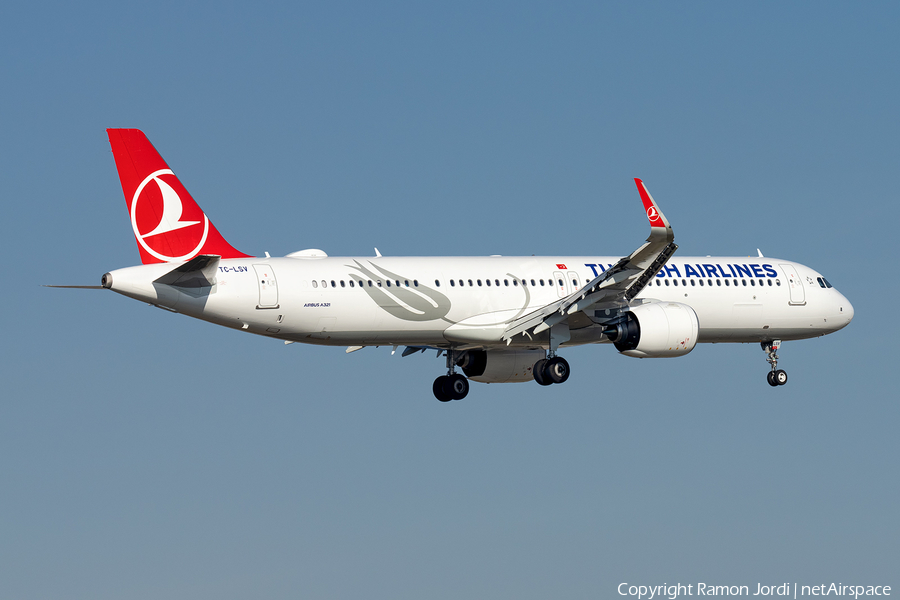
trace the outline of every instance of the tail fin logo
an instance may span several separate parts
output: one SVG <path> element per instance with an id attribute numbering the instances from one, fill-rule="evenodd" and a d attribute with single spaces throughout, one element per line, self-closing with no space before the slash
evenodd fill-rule
<path id="1" fill-rule="evenodd" d="M 136 239 L 146 252 L 164 262 L 187 260 L 195 256 L 203 247 L 206 242 L 210 226 L 209 220 L 202 211 L 183 220 L 184 205 L 179 193 L 161 177 L 168 174 L 177 184 L 177 179 L 171 169 L 160 169 L 148 175 L 136 189 L 131 204 L 131 220 Z M 202 230 L 197 226 L 202 223 Z M 202 217 L 202 220 L 193 220 Z"/>

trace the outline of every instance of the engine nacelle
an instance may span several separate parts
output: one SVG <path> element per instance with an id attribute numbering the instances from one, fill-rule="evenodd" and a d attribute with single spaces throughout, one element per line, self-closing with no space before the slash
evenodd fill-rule
<path id="1" fill-rule="evenodd" d="M 524 382 L 533 380 L 532 367 L 539 360 L 545 358 L 545 352 L 541 350 L 468 350 L 457 361 L 457 365 L 461 367 L 464 373 L 469 379 L 480 382 L 489 383 Z"/>
<path id="2" fill-rule="evenodd" d="M 607 335 L 618 351 L 627 356 L 642 358 L 675 357 L 689 353 L 696 345 L 699 329 L 699 321 L 695 312 L 690 306 L 680 303 L 664 302 L 636 306 L 626 313 L 620 321 L 609 328 Z"/>

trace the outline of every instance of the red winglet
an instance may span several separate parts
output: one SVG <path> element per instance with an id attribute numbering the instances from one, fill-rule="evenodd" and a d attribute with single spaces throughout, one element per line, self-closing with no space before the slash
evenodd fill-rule
<path id="1" fill-rule="evenodd" d="M 663 214 L 659 209 L 649 192 L 646 188 L 642 180 L 634 178 L 636 184 L 651 227 L 667 228 L 669 225 Z"/>
<path id="2" fill-rule="evenodd" d="M 143 264 L 187 261 L 199 254 L 219 255 L 223 258 L 244 258 L 249 256 L 233 248 L 221 235 L 143 133 L 136 129 L 107 129 L 108 135 L 131 219 L 133 230 Z"/>

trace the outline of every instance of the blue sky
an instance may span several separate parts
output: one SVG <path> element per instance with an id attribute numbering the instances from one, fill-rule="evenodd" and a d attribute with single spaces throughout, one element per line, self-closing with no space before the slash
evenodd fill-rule
<path id="1" fill-rule="evenodd" d="M 144 5 L 19 3 L 0 7 L 0 183 L 4 192 L 0 235 L 7 276 L 0 293 L 6 323 L 0 346 L 0 591 L 14 598 L 613 598 L 618 583 L 854 583 L 899 585 L 896 367 L 895 176 L 898 165 L 898 7 L 890 3 L 454 3 L 445 5 L 405 3 L 161 3 Z M 442 364 L 429 353 L 401 359 L 382 348 L 354 353 L 277 342 L 227 331 L 106 293 L 45 289 L 40 284 L 96 284 L 103 272 L 140 262 L 105 132 L 106 127 L 141 127 L 230 242 L 245 253 L 278 255 L 318 247 L 333 255 L 404 255 L 625 254 L 647 235 L 632 177 L 642 177 L 674 226 L 680 255 L 765 254 L 799 261 L 822 272 L 856 307 L 853 325 L 827 338 L 785 344 L 780 354 L 791 381 L 783 389 L 766 386 L 764 354 L 754 345 L 702 346 L 680 360 L 633 360 L 603 346 L 569 350 L 573 374 L 565 386 L 475 385 L 465 402 L 437 403 L 429 389 Z"/>

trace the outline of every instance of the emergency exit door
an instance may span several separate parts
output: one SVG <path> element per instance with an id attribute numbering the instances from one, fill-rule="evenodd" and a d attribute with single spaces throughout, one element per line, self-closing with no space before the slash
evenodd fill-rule
<path id="1" fill-rule="evenodd" d="M 558 296 L 560 298 L 564 298 L 569 295 L 568 282 L 566 275 L 562 271 L 554 272 L 554 284 L 557 290 Z"/>
<path id="2" fill-rule="evenodd" d="M 253 267 L 256 273 L 259 292 L 259 302 L 257 306 L 258 309 L 273 308 L 278 308 L 278 293 L 276 277 L 271 266 L 263 264 L 254 264 Z"/>
<path id="3" fill-rule="evenodd" d="M 790 305 L 801 305 L 805 304 L 805 293 L 802 282 L 796 271 L 795 266 L 788 264 L 780 264 L 781 267 L 786 277 L 788 287 L 790 291 Z"/>

